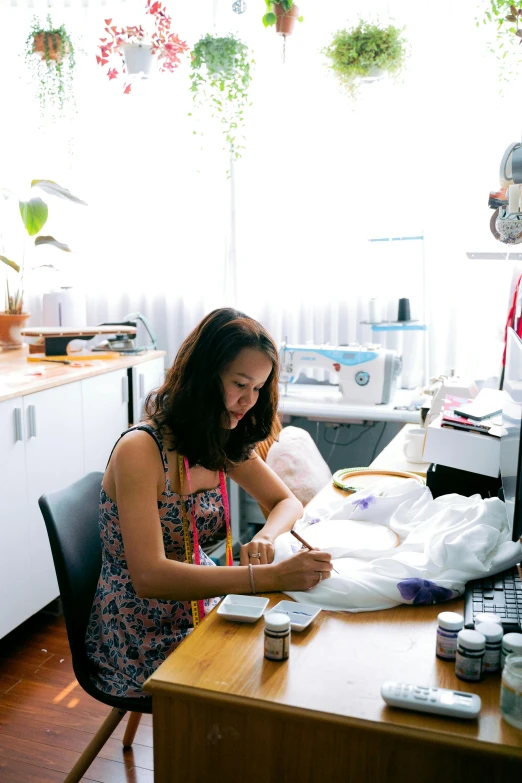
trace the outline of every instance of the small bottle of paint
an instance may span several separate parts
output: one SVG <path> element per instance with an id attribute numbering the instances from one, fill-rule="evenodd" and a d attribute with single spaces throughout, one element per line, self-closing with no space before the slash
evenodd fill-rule
<path id="1" fill-rule="evenodd" d="M 500 701 L 500 707 L 502 718 L 518 729 L 522 729 L 522 657 L 515 654 L 509 654 L 506 659 L 502 674 Z"/>
<path id="2" fill-rule="evenodd" d="M 289 656 L 291 631 L 290 628 L 290 618 L 285 614 L 277 612 L 265 614 L 264 643 L 264 655 L 268 660 L 281 661 L 287 660 Z"/>
<path id="3" fill-rule="evenodd" d="M 475 630 L 477 625 L 481 623 L 496 623 L 502 625 L 502 620 L 500 616 L 492 612 L 484 612 L 476 614 L 474 620 Z"/>
<path id="4" fill-rule="evenodd" d="M 503 627 L 497 623 L 480 623 L 475 626 L 475 630 L 485 636 L 486 642 L 486 647 L 483 662 L 483 669 L 484 673 L 490 673 L 500 671 L 500 664 L 501 648 L 503 633 Z"/>
<path id="5" fill-rule="evenodd" d="M 436 641 L 436 656 L 441 659 L 446 660 L 455 660 L 457 648 L 457 639 L 458 633 L 463 627 L 464 623 L 463 616 L 457 613 L 448 611 L 439 613 Z"/>
<path id="6" fill-rule="evenodd" d="M 504 635 L 502 641 L 500 665 L 502 670 L 507 656 L 510 654 L 514 654 L 518 656 L 522 656 L 522 634 L 518 633 L 509 633 Z"/>
<path id="7" fill-rule="evenodd" d="M 482 680 L 483 668 L 483 661 L 486 644 L 486 639 L 484 635 L 474 630 L 463 629 L 458 633 L 457 642 L 457 650 L 455 666 L 455 675 L 464 681 L 475 682 Z"/>

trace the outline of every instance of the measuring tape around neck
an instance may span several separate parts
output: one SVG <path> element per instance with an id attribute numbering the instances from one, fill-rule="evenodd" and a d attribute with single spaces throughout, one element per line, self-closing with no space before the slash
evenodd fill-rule
<path id="1" fill-rule="evenodd" d="M 201 565 L 200 551 L 195 512 L 194 500 L 190 501 L 192 528 L 192 542 L 190 535 L 190 526 L 187 511 L 187 506 L 183 496 L 183 476 L 186 476 L 190 496 L 192 496 L 192 489 L 189 464 L 186 457 L 178 454 L 178 465 L 180 481 L 180 490 L 183 527 L 183 534 L 186 562 L 190 564 Z M 232 537 L 230 521 L 230 512 L 224 470 L 219 470 L 220 488 L 225 515 L 226 529 L 226 566 L 233 566 Z M 191 601 L 194 628 L 198 625 L 205 616 L 204 600 Z"/>

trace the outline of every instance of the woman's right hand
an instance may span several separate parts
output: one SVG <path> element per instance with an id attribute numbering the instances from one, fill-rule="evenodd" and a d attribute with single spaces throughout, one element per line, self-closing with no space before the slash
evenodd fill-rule
<path id="1" fill-rule="evenodd" d="M 317 585 L 321 581 L 330 577 L 332 569 L 331 556 L 328 552 L 314 549 L 312 550 L 302 550 L 291 557 L 273 566 L 277 573 L 278 584 L 277 589 L 282 590 L 305 591 Z"/>

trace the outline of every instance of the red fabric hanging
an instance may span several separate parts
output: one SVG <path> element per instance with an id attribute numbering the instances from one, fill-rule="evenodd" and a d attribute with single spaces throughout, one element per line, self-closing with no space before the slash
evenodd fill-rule
<path id="1" fill-rule="evenodd" d="M 505 367 L 506 358 L 507 336 L 508 328 L 510 327 L 515 328 L 515 318 L 519 293 L 519 289 L 522 282 L 522 274 L 518 280 L 514 290 L 512 302 L 509 311 L 505 327 L 504 342 L 504 349 L 502 359 L 502 367 Z M 518 336 L 522 338 L 522 318 L 520 318 L 516 330 Z"/>

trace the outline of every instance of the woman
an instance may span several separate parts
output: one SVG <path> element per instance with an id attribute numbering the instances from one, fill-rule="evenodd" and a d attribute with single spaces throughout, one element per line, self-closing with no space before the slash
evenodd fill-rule
<path id="1" fill-rule="evenodd" d="M 140 696 L 144 681 L 224 594 L 308 589 L 331 574 L 330 554 L 318 551 L 302 551 L 282 563 L 273 564 L 275 538 L 292 527 L 303 511 L 300 502 L 254 451 L 254 446 L 272 433 L 277 410 L 278 388 L 278 361 L 276 345 L 258 322 L 231 308 L 222 308 L 207 315 L 183 343 L 162 387 L 146 401 L 147 422 L 124 433 L 114 448 L 103 479 L 100 504 L 100 526 L 102 542 L 102 569 L 87 632 L 87 652 L 94 666 L 97 683 L 105 692 L 120 696 Z M 200 547 L 224 525 L 227 530 L 227 562 L 232 565 L 225 472 L 270 512 L 265 525 L 240 551 L 240 567 L 216 567 Z"/>

